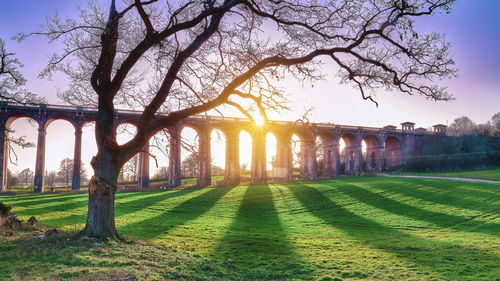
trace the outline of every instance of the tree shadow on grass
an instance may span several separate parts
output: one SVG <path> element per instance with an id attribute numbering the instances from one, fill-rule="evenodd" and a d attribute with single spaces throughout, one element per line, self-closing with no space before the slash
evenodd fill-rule
<path id="1" fill-rule="evenodd" d="M 197 218 L 205 213 L 213 207 L 219 199 L 223 197 L 227 193 L 235 187 L 218 187 L 216 188 L 212 188 L 208 191 L 202 194 L 187 200 L 172 209 L 152 217 L 147 218 L 138 222 L 128 224 L 124 224 L 118 227 L 118 231 L 125 233 L 135 232 L 138 228 L 140 233 L 139 235 L 134 235 L 144 239 L 152 239 L 167 233 L 172 229 L 178 226 L 186 223 Z"/>
<path id="2" fill-rule="evenodd" d="M 500 257 L 473 249 L 468 249 L 452 243 L 424 239 L 384 225 L 355 214 L 339 205 L 313 187 L 303 184 L 286 185 L 307 211 L 330 226 L 343 232 L 350 237 L 370 246 L 395 255 L 398 257 L 418 265 L 419 272 L 426 274 L 433 271 L 438 272 L 444 279 L 451 280 L 461 279 L 465 276 L 475 279 L 479 278 L 486 280 L 485 275 L 492 276 Z"/>
<path id="3" fill-rule="evenodd" d="M 43 195 L 37 194 L 32 196 L 28 200 L 28 198 L 21 200 L 3 200 L 4 204 L 12 204 L 14 208 L 19 207 L 26 207 L 39 205 L 54 202 L 62 202 L 75 199 L 79 199 L 80 197 L 85 198 L 87 197 L 87 194 L 57 194 Z M 0 202 L 2 199 L 0 196 Z"/>
<path id="4" fill-rule="evenodd" d="M 434 190 L 440 192 L 456 192 L 465 193 L 469 196 L 474 198 L 474 200 L 484 200 L 489 198 L 498 196 L 498 184 L 474 183 L 469 183 L 453 181 L 430 179 L 411 179 L 411 183 L 418 186 L 423 186 L 430 187 Z M 402 183 L 408 183 L 403 181 L 399 181 Z"/>
<path id="5" fill-rule="evenodd" d="M 115 215 L 118 217 L 128 214 L 138 212 L 144 209 L 162 201 L 172 198 L 186 195 L 201 189 L 197 188 L 188 188 L 186 189 L 182 189 L 170 192 L 159 192 L 155 195 L 144 197 L 125 202 L 120 202 L 119 197 L 115 202 Z"/>
<path id="6" fill-rule="evenodd" d="M 152 196 L 142 197 L 145 195 L 149 195 L 149 192 L 138 192 L 128 196 L 125 198 L 136 197 L 141 197 L 127 202 L 120 203 L 120 199 L 124 199 L 123 195 L 115 198 L 115 217 L 119 217 L 123 215 L 140 211 L 145 208 L 167 199 L 188 194 L 196 190 L 197 189 L 183 189 L 171 192 L 158 192 Z M 79 214 L 73 214 L 69 216 L 59 218 L 39 220 L 41 224 L 52 227 L 53 226 L 83 224 L 86 222 L 87 214 L 87 209 L 85 211 Z M 58 211 L 68 211 L 77 208 L 85 208 L 88 203 L 87 199 L 78 203 L 78 205 L 64 204 L 53 207 L 49 207 L 47 212 Z"/>
<path id="7" fill-rule="evenodd" d="M 88 193 L 59 194 L 53 194 L 50 193 L 46 194 L 40 194 L 22 195 L 23 198 L 17 199 L 18 198 L 13 199 L 5 200 L 0 195 L 0 203 L 3 199 L 5 204 L 12 204 L 14 208 L 17 207 L 26 207 L 39 205 L 48 203 L 57 202 L 64 202 L 69 200 L 78 199 L 88 199 Z M 140 192 L 121 192 L 116 194 L 121 198 L 135 197 L 144 193 Z"/>
<path id="8" fill-rule="evenodd" d="M 451 228 L 460 231 L 477 232 L 496 236 L 500 236 L 500 225 L 493 223 L 488 223 L 481 221 L 474 220 L 474 217 L 470 218 L 427 210 L 419 208 L 400 202 L 394 200 L 352 184 L 335 186 L 337 189 L 347 195 L 363 203 L 391 213 L 431 223 L 444 228 Z"/>
<path id="9" fill-rule="evenodd" d="M 212 254 L 216 259 L 233 260 L 234 264 L 239 270 L 245 272 L 245 278 L 256 280 L 280 280 L 301 275 L 311 271 L 294 251 L 287 237 L 287 233 L 281 223 L 275 207 L 272 194 L 268 185 L 248 186 L 237 214 L 223 238 L 218 241 L 218 245 Z"/>
<path id="10" fill-rule="evenodd" d="M 15 212 L 19 215 L 33 216 L 37 217 L 44 214 L 55 212 L 61 212 L 68 211 L 86 206 L 88 202 L 87 198 L 83 198 L 75 200 L 64 200 L 60 203 L 48 206 L 41 206 L 32 208 L 28 208 Z"/>
<path id="11" fill-rule="evenodd" d="M 398 185 L 384 184 L 372 184 L 373 187 L 380 190 L 396 193 L 434 203 L 466 209 L 479 211 L 487 213 L 500 214 L 498 200 L 498 195 L 492 194 L 480 200 L 467 199 L 462 197 L 469 195 L 459 193 L 459 195 L 454 195 L 452 190 L 438 190 L 441 192 L 434 192 L 421 189 L 433 187 L 429 185 L 417 185 L 411 188 L 402 188 Z M 487 203 L 496 204 L 496 206 L 492 206 Z"/>

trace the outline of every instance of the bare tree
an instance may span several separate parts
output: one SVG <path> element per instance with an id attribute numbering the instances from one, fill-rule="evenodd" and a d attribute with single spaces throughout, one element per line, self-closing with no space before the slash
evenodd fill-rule
<path id="1" fill-rule="evenodd" d="M 89 190 L 88 216 L 84 233 L 89 236 L 117 236 L 114 220 L 114 197 L 120 168 L 141 149 L 150 138 L 162 129 L 175 125 L 184 118 L 213 109 L 218 110 L 227 106 L 236 108 L 253 121 L 254 114 L 260 114 L 266 120 L 266 110 L 283 110 L 285 97 L 280 83 L 284 77 L 293 76 L 303 81 L 313 81 L 324 77 L 320 70 L 323 60 L 330 60 L 338 66 L 340 81 L 358 87 L 362 98 L 376 102 L 372 90 L 383 88 L 410 94 L 420 94 L 435 100 L 447 100 L 451 98 L 445 89 L 429 82 L 437 78 L 452 77 L 455 73 L 449 53 L 449 45 L 440 34 L 418 34 L 413 25 L 415 18 L 444 11 L 449 12 L 453 0 L 381 0 L 363 1 L 333 0 L 316 2 L 252 0 L 196 1 L 125 1 L 122 9 L 118 10 L 113 0 L 108 14 L 92 0 L 90 8 L 82 11 L 80 20 L 71 19 L 49 18 L 40 32 L 51 40 L 61 40 L 66 46 L 62 52 L 54 55 L 41 74 L 49 77 L 54 71 L 62 71 L 70 77 L 69 89 L 58 94 L 69 103 L 94 104 L 99 107 L 95 131 L 98 151 L 92 162 L 94 173 Z M 113 129 L 114 111 L 117 107 L 143 108 L 137 133 L 132 140 L 122 145 L 117 144 Z M 18 38 L 22 39 L 31 34 L 20 34 Z"/>
<path id="2" fill-rule="evenodd" d="M 64 182 L 67 188 L 69 188 L 72 180 L 73 172 L 73 160 L 70 158 L 64 158 L 60 163 L 59 171 L 57 172 L 59 179 L 60 180 Z"/>
<path id="3" fill-rule="evenodd" d="M 500 137 L 500 112 L 494 114 L 491 119 L 492 133 L 493 137 L 494 136 Z"/>
<path id="4" fill-rule="evenodd" d="M 160 166 L 162 167 L 159 167 L 153 177 L 153 179 L 158 180 L 166 180 L 168 177 L 168 167 L 164 166 Z"/>
<path id="5" fill-rule="evenodd" d="M 7 169 L 7 187 L 10 188 L 18 184 L 18 177 L 11 173 L 10 169 Z"/>
<path id="6" fill-rule="evenodd" d="M 220 176 L 224 175 L 225 170 L 221 167 L 217 165 L 215 165 L 212 161 L 211 168 L 211 175 L 214 176 Z"/>
<path id="7" fill-rule="evenodd" d="M 25 184 L 23 185 L 26 186 L 32 181 L 33 177 L 33 171 L 31 170 L 32 169 L 26 168 L 19 172 L 18 177 L 21 182 Z"/>
<path id="8" fill-rule="evenodd" d="M 0 101 L 9 101 L 26 104 L 29 103 L 41 103 L 45 102 L 45 98 L 33 94 L 23 88 L 27 82 L 19 70 L 24 65 L 15 57 L 15 53 L 7 51 L 4 40 L 0 39 Z"/>
<path id="9" fill-rule="evenodd" d="M 494 136 L 494 129 L 491 122 L 489 121 L 485 122 L 487 123 L 481 124 L 477 124 L 477 134 L 484 136 Z"/>
<path id="10" fill-rule="evenodd" d="M 45 178 L 44 176 L 45 183 L 51 190 L 55 187 L 57 179 L 57 175 L 56 171 L 50 171 L 50 172 L 46 170 L 45 173 Z"/>
<path id="11" fill-rule="evenodd" d="M 12 102 L 25 104 L 44 103 L 46 99 L 33 94 L 25 89 L 26 80 L 19 70 L 24 66 L 15 56 L 15 53 L 8 51 L 4 40 L 0 39 L 0 102 Z M 16 137 L 18 138 L 8 137 L 8 135 L 14 133 L 14 131 L 6 127 L 7 132 L 4 141 L 7 141 L 15 146 L 9 145 L 8 149 L 9 153 L 8 155 L 10 162 L 15 163 L 17 162 L 17 154 L 15 153 L 14 146 L 25 148 L 34 147 L 33 143 L 26 141 L 26 136 Z"/>
<path id="12" fill-rule="evenodd" d="M 83 161 L 80 166 L 81 167 L 80 170 L 80 179 L 82 184 L 83 184 L 89 181 L 87 169 L 85 167 Z"/>
<path id="13" fill-rule="evenodd" d="M 247 163 L 242 163 L 240 166 L 240 170 L 241 174 L 245 174 L 250 172 L 249 168 Z"/>
<path id="14" fill-rule="evenodd" d="M 182 162 L 181 167 L 181 175 L 184 177 L 196 177 L 198 173 L 198 167 L 199 159 L 198 152 L 194 151 L 188 155 Z"/>
<path id="15" fill-rule="evenodd" d="M 469 118 L 465 116 L 461 116 L 463 117 L 456 118 L 449 126 L 447 130 L 447 133 L 452 136 L 464 136 L 477 134 L 478 132 L 477 124 L 475 123 Z"/>
<path id="16" fill-rule="evenodd" d="M 128 180 L 135 181 L 137 180 L 138 166 L 139 164 L 138 155 L 136 155 L 133 157 L 128 161 L 127 161 L 123 167 L 123 172 L 124 178 L 127 178 Z"/>

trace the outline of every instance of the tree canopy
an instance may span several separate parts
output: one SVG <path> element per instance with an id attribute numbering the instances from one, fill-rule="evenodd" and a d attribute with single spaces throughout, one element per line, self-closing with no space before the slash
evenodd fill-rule
<path id="1" fill-rule="evenodd" d="M 447 100 L 451 98 L 446 89 L 431 81 L 454 76 L 455 72 L 449 50 L 450 46 L 439 33 L 421 34 L 414 28 L 415 17 L 450 11 L 452 0 L 414 1 L 377 0 L 373 1 L 349 1 L 335 0 L 319 2 L 287 1 L 176 1 L 165 3 L 138 0 L 125 2 L 119 11 L 113 0 L 109 12 L 97 2 L 91 1 L 87 9 L 82 9 L 80 19 L 62 19 L 56 16 L 49 18 L 37 34 L 44 34 L 51 40 L 61 40 L 67 47 L 53 56 L 41 76 L 50 76 L 56 71 L 62 71 L 70 77 L 70 86 L 58 95 L 68 103 L 113 107 L 144 108 L 141 125 L 135 139 L 124 147 L 123 163 L 135 154 L 139 143 L 163 128 L 174 124 L 185 117 L 225 106 L 235 107 L 251 119 L 254 112 L 266 116 L 265 110 L 280 110 L 284 108 L 285 93 L 278 82 L 288 76 L 294 76 L 304 81 L 325 78 L 321 66 L 325 60 L 331 60 L 339 66 L 339 82 L 351 84 L 359 89 L 362 97 L 376 102 L 372 91 L 382 88 L 412 94 L 420 94 L 435 100 Z M 17 38 L 22 39 L 31 34 L 20 34 Z M 158 112 L 168 113 L 159 117 Z M 249 100 L 252 104 L 241 102 Z"/>
<path id="2" fill-rule="evenodd" d="M 70 103 L 82 105 L 95 104 L 98 108 L 96 127 L 96 140 L 98 151 L 91 164 L 94 169 L 94 175 L 90 182 L 88 214 L 85 234 L 91 236 L 117 236 L 114 221 L 114 195 L 120 168 L 131 158 L 142 150 L 151 137 L 164 128 L 173 127 L 184 118 L 211 110 L 233 107 L 252 120 L 256 114 L 267 120 L 266 111 L 287 109 L 286 94 L 280 84 L 289 75 L 303 81 L 312 81 L 324 78 L 326 74 L 322 69 L 324 61 L 329 60 L 338 66 L 338 82 L 350 84 L 359 89 L 362 98 L 376 102 L 373 94 L 376 89 L 383 88 L 409 94 L 418 94 L 434 100 L 452 99 L 446 90 L 434 81 L 455 76 L 454 63 L 450 55 L 449 45 L 439 33 L 421 34 L 414 28 L 415 18 L 449 11 L 454 0 L 337 0 L 317 1 L 231 0 L 125 1 L 117 6 L 115 1 L 111 0 L 110 9 L 103 8 L 98 2 L 90 1 L 88 9 L 82 9 L 79 19 L 61 19 L 56 15 L 48 18 L 41 31 L 17 36 L 21 40 L 33 34 L 43 34 L 53 41 L 61 41 L 65 47 L 54 55 L 40 75 L 49 77 L 56 71 L 61 71 L 69 77 L 69 88 L 59 93 L 60 97 Z M 143 110 L 133 139 L 122 145 L 117 144 L 114 132 L 114 112 L 119 106 Z"/>

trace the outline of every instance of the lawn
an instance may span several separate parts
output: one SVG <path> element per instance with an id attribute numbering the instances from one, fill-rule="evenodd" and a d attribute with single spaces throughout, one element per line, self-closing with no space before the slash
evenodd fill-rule
<path id="1" fill-rule="evenodd" d="M 263 185 L 120 193 L 116 195 L 116 223 L 119 232 L 127 237 L 126 241 L 103 244 L 76 239 L 70 234 L 85 225 L 87 194 L 0 195 L 0 201 L 14 206 L 14 210 L 23 220 L 34 214 L 43 225 L 67 231 L 58 238 L 43 240 L 28 238 L 1 238 L 0 275 L 8 279 L 31 279 L 35 277 L 50 279 L 107 279 L 111 276 L 127 276 L 133 274 L 144 274 L 151 279 L 281 280 L 286 279 L 317 280 L 352 280 L 367 279 L 390 280 L 500 280 L 500 185 L 419 179 L 388 178 L 367 176 L 318 181 Z"/>
<path id="2" fill-rule="evenodd" d="M 407 175 L 428 176 L 451 177 L 465 178 L 480 179 L 498 181 L 500 181 L 500 167 L 495 167 L 497 168 L 492 168 L 480 170 L 455 171 L 449 172 L 426 172 L 422 173 L 402 172 L 395 172 L 392 174 L 401 175 Z"/>

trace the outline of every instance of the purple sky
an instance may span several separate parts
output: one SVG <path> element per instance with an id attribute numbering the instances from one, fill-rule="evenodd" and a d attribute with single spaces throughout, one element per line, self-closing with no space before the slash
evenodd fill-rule
<path id="1" fill-rule="evenodd" d="M 315 84 L 314 88 L 307 86 L 302 87 L 294 81 L 289 82 L 289 94 L 295 106 L 295 111 L 269 116 L 273 119 L 295 120 L 302 114 L 304 107 L 314 107 L 312 120 L 318 122 L 330 122 L 349 125 L 382 126 L 389 124 L 399 125 L 403 121 L 414 121 L 417 126 L 427 127 L 439 123 L 451 123 L 454 118 L 464 115 L 479 123 L 486 122 L 494 114 L 500 111 L 500 0 L 479 0 L 469 1 L 461 0 L 455 4 L 451 13 L 422 18 L 417 22 L 417 29 L 424 31 L 434 31 L 445 33 L 447 40 L 453 44 L 452 51 L 459 73 L 459 78 L 443 82 L 457 99 L 451 102 L 431 102 L 419 96 L 406 96 L 400 93 L 379 91 L 376 95 L 380 105 L 378 109 L 372 103 L 362 100 L 358 92 L 349 86 L 339 85 L 334 73 L 335 67 L 327 64 L 326 69 L 332 69 L 330 77 L 325 81 Z M 85 5 L 87 1 L 52 0 L 48 1 L 32 0 L 18 0 L 4 2 L 0 11 L 0 38 L 4 39 L 9 50 L 14 51 L 25 66 L 22 71 L 28 81 L 27 88 L 33 92 L 47 97 L 50 103 L 61 103 L 55 95 L 56 89 L 65 87 L 65 79 L 61 76 L 55 76 L 51 82 L 37 79 L 37 74 L 48 60 L 48 56 L 60 46 L 48 43 L 43 37 L 32 37 L 19 44 L 9 39 L 19 32 L 27 32 L 36 31 L 47 15 L 52 15 L 56 9 L 61 17 L 77 15 L 76 5 Z M 46 160 L 47 169 L 56 169 L 61 157 L 72 157 L 73 133 L 67 132 L 72 128 L 63 122 L 55 122 L 49 132 L 51 140 L 57 142 L 54 149 L 58 156 Z M 34 167 L 30 157 L 24 157 L 23 151 L 17 170 L 25 166 Z M 24 122 L 15 122 L 15 129 L 21 133 L 28 129 Z M 67 152 L 59 152 L 62 143 L 68 143 Z M 91 138 L 92 133 L 88 133 L 86 138 Z M 24 133 L 31 138 L 31 132 Z"/>

